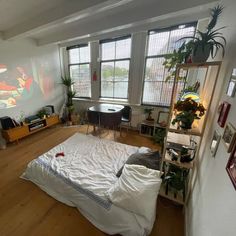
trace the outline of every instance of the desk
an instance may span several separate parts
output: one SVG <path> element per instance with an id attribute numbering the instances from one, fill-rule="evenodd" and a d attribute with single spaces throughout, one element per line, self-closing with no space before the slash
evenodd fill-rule
<path id="1" fill-rule="evenodd" d="M 119 112 L 125 107 L 121 105 L 109 104 L 99 104 L 94 106 L 93 106 L 87 109 L 90 111 L 96 112 L 99 113 L 114 113 Z"/>

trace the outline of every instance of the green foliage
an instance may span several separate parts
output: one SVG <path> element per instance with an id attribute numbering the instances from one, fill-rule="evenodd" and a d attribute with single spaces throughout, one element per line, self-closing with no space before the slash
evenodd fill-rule
<path id="1" fill-rule="evenodd" d="M 147 114 L 151 114 L 154 109 L 155 108 L 150 108 L 146 107 L 148 108 L 144 108 L 144 113 Z"/>
<path id="2" fill-rule="evenodd" d="M 191 44 L 187 44 L 184 42 L 180 47 L 178 50 L 174 50 L 172 54 L 169 54 L 164 57 L 165 58 L 165 62 L 164 60 L 163 64 L 168 70 L 169 73 L 170 71 L 170 75 L 166 77 L 166 81 L 167 81 L 174 77 L 176 73 L 176 69 L 177 64 L 181 64 L 185 62 L 190 55 L 191 53 Z M 184 77 L 179 77 L 178 80 L 183 80 L 186 78 Z"/>
<path id="3" fill-rule="evenodd" d="M 206 110 L 202 104 L 196 102 L 189 97 L 190 98 L 187 98 L 183 101 L 176 101 L 178 102 L 174 105 L 174 109 L 179 112 L 172 121 L 172 124 L 175 125 L 175 123 L 180 123 L 181 121 L 181 126 L 182 128 L 191 129 L 191 126 L 194 120 L 195 119 L 199 119 L 205 114 L 205 110 Z"/>
<path id="4" fill-rule="evenodd" d="M 76 93 L 77 92 L 72 90 L 72 85 L 75 83 L 70 76 L 64 76 L 66 77 L 61 77 L 62 84 L 66 87 L 66 91 L 67 99 L 66 105 L 68 112 L 68 120 L 71 121 L 71 115 L 74 110 L 73 101 L 74 96 L 75 98 Z"/>
<path id="5" fill-rule="evenodd" d="M 178 191 L 186 189 L 185 188 L 185 184 L 188 173 L 188 171 L 187 170 L 183 170 L 174 165 L 169 164 L 169 169 L 166 175 L 164 176 L 163 181 L 165 183 L 170 185 L 170 186 Z"/>
<path id="6" fill-rule="evenodd" d="M 216 55 L 219 49 L 222 49 L 222 56 L 224 56 L 225 50 L 226 40 L 223 36 L 223 34 L 219 31 L 226 27 L 222 27 L 218 29 L 213 30 L 216 25 L 217 21 L 223 10 L 223 6 L 219 5 L 212 9 L 211 10 L 211 20 L 208 25 L 207 27 L 207 31 L 206 32 L 202 32 L 198 30 L 197 29 L 197 34 L 196 36 L 188 37 L 184 37 L 179 40 L 188 39 L 192 39 L 186 44 L 189 44 L 192 49 L 193 55 L 195 55 L 197 51 L 200 47 L 203 52 L 207 50 L 209 47 L 211 56 L 213 59 Z M 219 42 L 219 40 L 221 40 L 224 42 Z"/>
<path id="7" fill-rule="evenodd" d="M 128 70 L 126 68 L 116 67 L 115 68 L 115 75 L 114 72 L 114 67 L 108 65 L 104 65 L 106 66 L 103 66 L 102 71 L 102 78 L 106 79 L 115 77 L 126 77 L 128 73 Z"/>
<path id="8" fill-rule="evenodd" d="M 163 145 L 164 141 L 164 139 L 166 136 L 166 129 L 160 129 L 162 128 L 158 129 L 157 130 L 155 134 L 154 134 L 152 138 L 154 142 L 159 144 L 162 145 Z"/>
<path id="9" fill-rule="evenodd" d="M 70 87 L 75 83 L 70 76 L 64 76 L 66 77 L 61 77 L 62 84 L 69 88 Z"/>

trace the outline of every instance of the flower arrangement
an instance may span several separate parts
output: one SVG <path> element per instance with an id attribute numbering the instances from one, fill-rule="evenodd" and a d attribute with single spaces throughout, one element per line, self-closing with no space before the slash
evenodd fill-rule
<path id="1" fill-rule="evenodd" d="M 183 101 L 179 100 L 175 105 L 174 103 L 174 110 L 178 112 L 175 117 L 172 121 L 173 126 L 176 123 L 180 124 L 180 127 L 184 129 L 191 129 L 192 124 L 195 118 L 196 119 L 201 119 L 201 118 L 205 113 L 206 110 L 204 106 L 199 102 L 194 101 L 190 96 L 189 98 L 187 98 Z"/>

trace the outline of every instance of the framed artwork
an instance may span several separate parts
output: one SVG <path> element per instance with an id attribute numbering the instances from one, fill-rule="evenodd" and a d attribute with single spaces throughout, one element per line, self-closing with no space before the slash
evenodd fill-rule
<path id="1" fill-rule="evenodd" d="M 236 129 L 231 125 L 233 124 L 228 123 L 225 128 L 222 138 L 227 149 L 227 152 L 230 153 L 233 147 L 235 141 L 236 135 Z"/>
<path id="2" fill-rule="evenodd" d="M 166 127 L 168 121 L 169 113 L 170 112 L 160 111 L 159 111 L 157 120 L 157 124 L 158 124 L 163 127 Z"/>
<path id="3" fill-rule="evenodd" d="M 234 68 L 232 72 L 230 80 L 228 85 L 226 94 L 231 97 L 234 97 L 235 96 L 236 88 L 236 68 Z"/>
<path id="4" fill-rule="evenodd" d="M 220 105 L 219 110 L 219 114 L 218 121 L 217 121 L 219 125 L 219 126 L 223 128 L 227 119 L 228 114 L 231 106 L 232 105 L 227 102 L 224 102 Z"/>
<path id="5" fill-rule="evenodd" d="M 235 144 L 232 152 L 229 158 L 229 160 L 226 166 L 226 171 L 227 171 L 230 178 L 234 186 L 234 187 L 236 191 L 236 146 Z"/>
<path id="6" fill-rule="evenodd" d="M 218 133 L 219 132 L 215 130 L 211 141 L 210 150 L 213 157 L 214 157 L 217 151 L 218 147 L 221 137 L 222 136 Z"/>

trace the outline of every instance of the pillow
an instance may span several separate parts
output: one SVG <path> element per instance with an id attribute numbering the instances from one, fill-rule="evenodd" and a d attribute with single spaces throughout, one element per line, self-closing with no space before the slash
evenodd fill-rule
<path id="1" fill-rule="evenodd" d="M 113 186 L 108 190 L 106 194 L 111 202 L 116 205 L 127 210 L 136 214 L 144 216 L 148 220 L 153 220 L 153 217 L 155 217 L 156 207 L 156 203 L 157 197 L 160 187 L 162 181 L 160 177 L 160 171 L 155 170 L 144 167 L 146 166 L 136 165 L 131 165 L 125 164 L 124 167 L 123 172 L 121 176 Z"/>
<path id="2" fill-rule="evenodd" d="M 154 151 L 156 152 L 140 153 L 136 153 L 131 155 L 127 160 L 125 164 L 129 164 L 142 165 L 148 168 L 156 170 L 160 170 L 161 164 L 161 157 L 158 151 Z M 119 178 L 121 175 L 122 174 L 123 166 L 122 166 L 120 170 L 117 172 L 116 176 Z"/>

